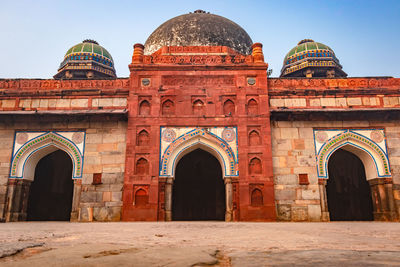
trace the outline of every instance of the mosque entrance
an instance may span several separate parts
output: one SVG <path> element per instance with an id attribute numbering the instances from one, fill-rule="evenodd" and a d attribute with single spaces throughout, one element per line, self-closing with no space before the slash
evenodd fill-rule
<path id="1" fill-rule="evenodd" d="M 176 168 L 176 174 L 173 185 L 172 200 L 172 220 L 225 220 L 225 188 L 220 162 L 211 154 L 201 149 L 197 149 L 182 157 Z"/>
<path id="2" fill-rule="evenodd" d="M 339 149 L 332 154 L 329 160 L 328 165 L 329 178 L 326 185 L 328 208 L 331 221 L 366 221 L 373 220 L 373 209 L 370 186 L 366 179 L 364 166 L 361 160 L 354 154 L 343 149 Z"/>
<path id="3" fill-rule="evenodd" d="M 72 161 L 68 154 L 61 150 L 57 150 L 42 158 L 36 165 L 34 179 L 30 187 L 27 212 L 27 220 L 34 221 L 69 221 L 71 214 L 74 183 L 72 177 Z"/>

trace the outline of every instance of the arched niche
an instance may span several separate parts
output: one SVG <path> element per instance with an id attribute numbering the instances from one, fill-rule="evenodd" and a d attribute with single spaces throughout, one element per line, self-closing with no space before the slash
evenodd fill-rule
<path id="1" fill-rule="evenodd" d="M 174 115 L 175 113 L 175 106 L 173 101 L 169 99 L 163 102 L 162 105 L 161 112 L 162 110 L 162 115 Z"/>
<path id="2" fill-rule="evenodd" d="M 146 100 L 142 100 L 144 101 L 140 102 L 139 107 L 139 115 L 150 115 L 150 103 Z"/>
<path id="3" fill-rule="evenodd" d="M 147 192 L 143 189 L 138 189 L 135 193 L 135 206 L 139 207 L 143 207 L 147 205 L 149 200 L 149 197 Z"/>
<path id="4" fill-rule="evenodd" d="M 261 139 L 259 134 L 258 131 L 254 130 L 252 130 L 249 134 L 248 141 L 250 146 L 256 146 L 261 144 Z"/>
<path id="5" fill-rule="evenodd" d="M 263 206 L 263 195 L 261 190 L 257 188 L 256 188 L 252 190 L 251 195 L 251 206 Z"/>
<path id="6" fill-rule="evenodd" d="M 248 102 L 247 107 L 247 111 L 248 115 L 257 115 L 258 113 L 258 104 L 256 100 L 254 99 L 250 99 Z"/>
<path id="7" fill-rule="evenodd" d="M 140 131 L 137 136 L 137 145 L 140 146 L 145 146 L 149 145 L 150 141 L 150 137 L 148 132 L 144 129 Z"/>
<path id="8" fill-rule="evenodd" d="M 198 99 L 194 101 L 193 104 L 192 108 L 194 116 L 195 115 L 204 115 L 204 104 L 202 100 Z"/>
<path id="9" fill-rule="evenodd" d="M 139 175 L 145 175 L 149 174 L 149 164 L 148 160 L 142 157 L 138 159 L 136 163 L 136 174 Z"/>
<path id="10" fill-rule="evenodd" d="M 233 101 L 229 99 L 225 101 L 223 105 L 223 109 L 224 115 L 234 115 L 235 113 L 235 105 Z"/>
<path id="11" fill-rule="evenodd" d="M 262 173 L 262 165 L 261 161 L 258 157 L 254 157 L 250 160 L 249 165 L 249 174 L 252 175 L 257 175 Z"/>
<path id="12" fill-rule="evenodd" d="M 202 129 L 198 129 L 177 139 L 172 143 L 170 145 L 161 156 L 160 176 L 169 177 L 174 177 L 176 165 L 183 156 L 199 148 L 209 153 L 218 159 L 221 165 L 223 177 L 238 176 L 238 164 L 234 154 L 228 143 L 216 136 Z"/>
<path id="13" fill-rule="evenodd" d="M 72 178 L 82 178 L 83 156 L 75 144 L 70 140 L 54 132 L 48 132 L 30 140 L 18 149 L 13 158 L 11 163 L 10 178 L 21 178 L 33 181 L 34 177 L 35 168 L 39 160 L 51 153 L 59 149 L 67 153 L 71 158 L 73 165 L 73 169 Z"/>

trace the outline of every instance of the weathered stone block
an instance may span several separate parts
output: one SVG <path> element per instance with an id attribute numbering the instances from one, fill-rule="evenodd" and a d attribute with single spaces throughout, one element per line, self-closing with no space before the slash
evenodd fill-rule
<path id="1" fill-rule="evenodd" d="M 93 220 L 96 221 L 108 221 L 108 208 L 104 207 L 96 207 L 94 208 L 93 209 Z"/>
<path id="2" fill-rule="evenodd" d="M 91 174 L 83 174 L 82 177 L 82 184 L 91 184 L 93 181 L 93 175 Z"/>
<path id="3" fill-rule="evenodd" d="M 121 106 L 125 107 L 127 104 L 127 99 L 125 98 L 113 98 L 113 100 L 112 105 L 116 107 L 123 107 Z"/>
<path id="4" fill-rule="evenodd" d="M 286 104 L 285 103 L 284 99 L 270 99 L 270 106 L 275 107 L 282 107 Z"/>
<path id="5" fill-rule="evenodd" d="M 22 99 L 21 101 L 20 99 L 19 106 L 19 107 L 24 108 L 30 108 L 31 104 L 31 99 Z"/>
<path id="6" fill-rule="evenodd" d="M 308 220 L 313 221 L 321 221 L 321 209 L 320 205 L 308 205 Z"/>
<path id="7" fill-rule="evenodd" d="M 299 137 L 298 133 L 298 129 L 296 128 L 281 128 L 281 138 L 284 139 L 298 139 Z"/>
<path id="8" fill-rule="evenodd" d="M 89 144 L 94 144 L 94 143 L 98 144 L 103 142 L 103 135 L 101 134 L 87 134 L 86 137 L 86 143 Z"/>
<path id="9" fill-rule="evenodd" d="M 321 106 L 335 106 L 336 104 L 335 98 L 323 98 L 319 99 L 321 100 Z"/>
<path id="10" fill-rule="evenodd" d="M 112 192 L 111 199 L 111 201 L 122 201 L 122 191 L 118 191 L 120 192 Z"/>
<path id="11" fill-rule="evenodd" d="M 293 222 L 294 221 L 306 221 L 308 218 L 308 208 L 306 207 L 299 207 L 293 206 L 291 210 L 291 214 Z"/>
<path id="12" fill-rule="evenodd" d="M 103 173 L 111 173 L 120 172 L 124 170 L 124 164 L 105 164 L 107 165 L 103 165 Z"/>
<path id="13" fill-rule="evenodd" d="M 319 191 L 317 189 L 307 190 L 303 189 L 302 192 L 302 199 L 309 200 L 319 199 Z"/>
<path id="14" fill-rule="evenodd" d="M 299 128 L 299 137 L 303 139 L 312 139 L 313 137 L 313 129 L 311 128 Z"/>
<path id="15" fill-rule="evenodd" d="M 5 108 L 14 108 L 16 103 L 16 100 L 1 100 L 2 104 L 2 107 Z"/>
<path id="16" fill-rule="evenodd" d="M 104 167 L 100 164 L 93 165 L 91 164 L 84 164 L 83 168 L 83 172 L 84 174 L 93 173 L 101 173 L 103 168 Z"/>
<path id="17" fill-rule="evenodd" d="M 302 139 L 295 139 L 291 141 L 293 142 L 293 148 L 296 150 L 304 150 L 305 148 L 304 140 Z"/>
<path id="18" fill-rule="evenodd" d="M 293 174 L 288 174 L 284 175 L 276 175 L 275 178 L 275 184 L 281 184 L 292 185 L 296 185 L 297 183 L 297 175 Z"/>
<path id="19" fill-rule="evenodd" d="M 335 101 L 336 106 L 339 107 L 347 107 L 347 103 L 346 98 L 336 98 Z"/>
<path id="20" fill-rule="evenodd" d="M 291 205 L 283 204 L 277 204 L 277 214 L 278 220 L 286 221 L 290 221 L 291 219 Z"/>
<path id="21" fill-rule="evenodd" d="M 98 144 L 97 149 L 97 151 L 101 152 L 108 151 L 116 151 L 117 149 L 117 144 L 115 143 L 104 143 L 102 144 Z"/>
<path id="22" fill-rule="evenodd" d="M 123 184 L 113 184 L 115 185 L 110 185 L 110 191 L 116 192 L 117 191 L 122 191 L 123 187 Z"/>
<path id="23" fill-rule="evenodd" d="M 383 101 L 384 107 L 392 107 L 398 105 L 399 105 L 399 98 L 397 97 L 383 97 Z"/>
<path id="24" fill-rule="evenodd" d="M 79 108 L 88 107 L 88 99 L 73 99 L 71 102 L 71 107 Z"/>
<path id="25" fill-rule="evenodd" d="M 107 208 L 109 209 L 109 220 L 112 221 L 120 221 L 121 219 L 122 208 L 120 207 L 111 207 Z"/>
<path id="26" fill-rule="evenodd" d="M 88 222 L 92 221 L 93 216 L 93 212 L 92 207 L 80 207 L 79 212 L 79 220 L 83 222 Z"/>
<path id="27" fill-rule="evenodd" d="M 96 202 L 97 196 L 96 192 L 93 192 L 89 191 L 87 192 L 81 192 L 81 202 Z"/>
<path id="28" fill-rule="evenodd" d="M 111 201 L 111 192 L 103 192 L 102 201 L 105 202 Z"/>
<path id="29" fill-rule="evenodd" d="M 101 107 L 107 107 L 107 106 L 109 107 L 113 105 L 113 98 L 100 98 L 98 102 L 98 105 Z"/>
<path id="30" fill-rule="evenodd" d="M 291 150 L 292 146 L 292 142 L 290 140 L 284 139 L 275 139 L 277 140 L 273 140 L 273 149 L 276 150 L 284 150 L 286 151 Z"/>
<path id="31" fill-rule="evenodd" d="M 298 156 L 298 166 L 314 166 L 315 164 L 315 158 L 314 158 L 311 156 Z"/>
<path id="32" fill-rule="evenodd" d="M 351 106 L 362 105 L 362 101 L 360 97 L 356 98 L 347 98 L 347 102 L 348 106 Z"/>
<path id="33" fill-rule="evenodd" d="M 275 190 L 275 196 L 276 200 L 295 200 L 296 198 L 296 190 L 294 189 L 286 189 L 282 190 Z"/>
<path id="34" fill-rule="evenodd" d="M 308 100 L 310 101 L 310 106 L 315 107 L 319 107 L 321 106 L 321 102 L 320 99 L 312 99 Z"/>
<path id="35" fill-rule="evenodd" d="M 57 99 L 49 99 L 48 102 L 48 107 L 51 108 L 55 108 L 57 103 Z"/>
<path id="36" fill-rule="evenodd" d="M 39 107 L 42 108 L 48 108 L 48 103 L 49 105 L 48 100 L 49 99 L 40 99 L 40 102 Z"/>
<path id="37" fill-rule="evenodd" d="M 69 108 L 71 103 L 71 99 L 57 99 L 56 102 L 56 107 L 59 108 Z"/>
<path id="38" fill-rule="evenodd" d="M 99 192 L 104 192 L 111 191 L 110 189 L 110 185 L 108 184 L 100 184 L 95 186 L 95 190 Z M 100 200 L 102 200 L 101 198 Z"/>
<path id="39" fill-rule="evenodd" d="M 283 100 L 285 101 L 285 107 L 304 107 L 306 106 L 306 102 L 305 98 L 290 98 L 292 99 L 287 98 Z"/>

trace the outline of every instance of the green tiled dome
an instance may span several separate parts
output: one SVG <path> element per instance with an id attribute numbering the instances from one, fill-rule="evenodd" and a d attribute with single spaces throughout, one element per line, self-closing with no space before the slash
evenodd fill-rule
<path id="1" fill-rule="evenodd" d="M 341 76 L 345 76 L 348 75 L 344 73 L 338 59 L 337 59 L 333 50 L 328 46 L 324 44 L 314 41 L 310 39 L 305 39 L 300 42 L 286 54 L 281 72 L 281 76 L 291 76 L 297 72 L 304 69 L 309 68 L 314 68 L 312 69 L 321 68 L 329 68 L 336 69 L 338 74 Z"/>
<path id="2" fill-rule="evenodd" d="M 314 42 L 314 41 L 310 39 L 307 39 L 300 41 L 297 46 L 296 46 L 288 52 L 286 56 L 285 55 L 284 63 L 293 58 L 299 54 L 303 54 L 310 51 L 314 51 L 318 50 L 323 51 L 327 53 L 332 53 L 334 56 L 334 51 L 328 46 L 318 42 Z"/>
<path id="3" fill-rule="evenodd" d="M 83 41 L 83 42 L 75 45 L 68 50 L 65 55 L 63 61 L 60 65 L 58 72 L 54 77 L 60 79 L 67 78 L 102 78 L 115 78 L 116 76 L 113 59 L 110 53 L 103 47 L 99 45 L 96 41 L 87 39 Z"/>
<path id="4" fill-rule="evenodd" d="M 103 47 L 99 45 L 96 41 L 90 40 L 86 40 L 74 46 L 69 49 L 65 55 L 65 57 L 66 57 L 72 54 L 81 53 L 93 53 L 104 57 L 107 58 L 113 62 L 113 60 L 109 52 Z"/>

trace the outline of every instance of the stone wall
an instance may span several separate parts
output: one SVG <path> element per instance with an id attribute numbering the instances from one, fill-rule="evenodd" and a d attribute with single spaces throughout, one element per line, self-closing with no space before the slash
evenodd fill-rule
<path id="1" fill-rule="evenodd" d="M 56 130 L 60 131 L 77 130 L 85 130 L 86 134 L 83 173 L 79 207 L 79 211 L 76 218 L 70 218 L 82 221 L 116 221 L 120 220 L 122 205 L 122 194 L 125 163 L 126 135 L 126 122 L 118 119 L 87 117 L 85 119 L 69 118 L 62 121 L 58 119 L 51 122 L 44 119 L 11 118 L 7 118 L 0 122 L 0 218 L 3 218 L 11 156 L 14 139 L 14 134 L 15 130 L 24 131 L 35 131 Z M 93 175 L 101 176 L 101 184 L 93 184 Z"/>
<path id="2" fill-rule="evenodd" d="M 313 133 L 313 128 L 384 128 L 387 140 L 388 151 L 393 181 L 393 193 L 398 214 L 400 214 L 400 131 L 399 121 L 388 121 L 384 122 L 378 121 L 274 121 L 271 123 L 272 139 L 272 150 L 275 193 L 278 220 L 287 221 L 321 221 L 320 195 L 319 190 L 315 155 Z M 299 175 L 308 176 L 308 184 L 299 185 L 303 181 L 299 181 Z"/>

